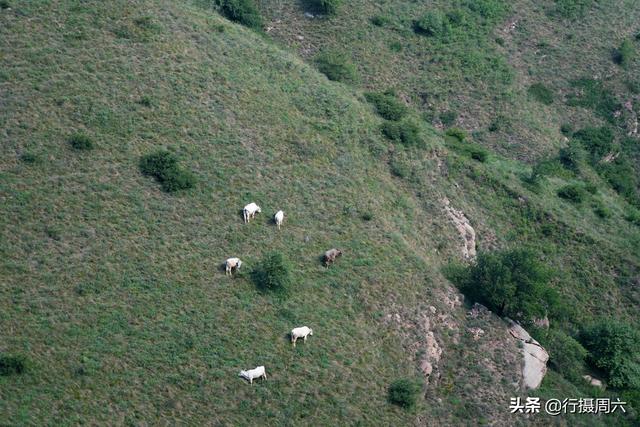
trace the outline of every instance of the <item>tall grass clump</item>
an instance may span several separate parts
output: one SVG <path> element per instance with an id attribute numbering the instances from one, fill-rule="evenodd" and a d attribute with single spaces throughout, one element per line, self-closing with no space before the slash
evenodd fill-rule
<path id="1" fill-rule="evenodd" d="M 191 188 L 195 185 L 196 179 L 191 173 L 181 168 L 178 164 L 177 160 L 173 154 L 167 151 L 160 151 L 158 152 L 146 155 L 141 158 L 139 166 L 143 174 L 155 177 L 160 183 L 164 191 L 169 192 L 174 192 Z"/>
<path id="2" fill-rule="evenodd" d="M 266 292 L 272 292 L 281 295 L 287 295 L 292 281 L 291 276 L 291 267 L 289 263 L 280 252 L 273 252 L 264 256 L 260 263 L 253 269 L 251 275 L 254 282 L 259 289 Z"/>
<path id="3" fill-rule="evenodd" d="M 410 408 L 415 406 L 420 389 L 419 385 L 415 382 L 405 378 L 393 381 L 388 388 L 388 399 L 390 403 L 406 408 Z"/>
<path id="4" fill-rule="evenodd" d="M 625 66 L 629 65 L 635 53 L 635 49 L 633 44 L 629 39 L 625 39 L 618 48 L 614 51 L 613 55 L 613 59 L 615 63 L 624 67 Z"/>
<path id="5" fill-rule="evenodd" d="M 434 10 L 428 12 L 420 18 L 415 21 L 413 25 L 414 31 L 418 34 L 429 37 L 442 38 L 446 37 L 451 31 L 451 24 L 448 17 L 442 12 L 438 10 Z"/>
<path id="6" fill-rule="evenodd" d="M 571 184 L 560 188 L 557 192 L 557 195 L 561 198 L 575 204 L 581 204 L 587 197 L 587 192 L 584 187 L 584 186 L 576 184 Z"/>
<path id="7" fill-rule="evenodd" d="M 408 113 L 408 108 L 398 100 L 392 92 L 378 93 L 369 92 L 364 95 L 367 101 L 374 105 L 377 113 L 382 117 L 387 120 L 397 121 L 403 118 Z"/>
<path id="8" fill-rule="evenodd" d="M 94 149 L 94 144 L 90 137 L 85 134 L 81 133 L 76 133 L 69 137 L 68 141 L 72 148 L 76 150 L 85 151 Z"/>
<path id="9" fill-rule="evenodd" d="M 223 15 L 230 20 L 241 24 L 255 30 L 261 30 L 263 26 L 263 20 L 253 0 L 220 0 L 220 10 Z"/>
<path id="10" fill-rule="evenodd" d="M 553 96 L 553 92 L 542 83 L 536 83 L 531 85 L 528 89 L 528 93 L 535 99 L 540 102 L 546 105 L 552 105 L 554 97 Z"/>
<path id="11" fill-rule="evenodd" d="M 357 81 L 358 77 L 355 65 L 351 62 L 345 54 L 333 51 L 326 51 L 319 54 L 315 59 L 316 65 L 319 71 L 327 76 L 329 80 L 349 83 L 353 83 Z"/>
<path id="12" fill-rule="evenodd" d="M 0 375 L 5 376 L 21 374 L 26 371 L 27 367 L 27 362 L 25 357 L 20 355 L 15 356 L 13 355 L 6 355 L 2 354 L 4 355 L 0 355 Z"/>
<path id="13" fill-rule="evenodd" d="M 420 136 L 420 130 L 417 124 L 410 120 L 405 120 L 400 122 L 392 121 L 387 121 L 383 124 L 381 129 L 384 135 L 393 142 L 397 142 L 407 146 L 422 146 L 423 142 Z"/>
<path id="14" fill-rule="evenodd" d="M 318 13 L 329 15 L 335 15 L 342 3 L 342 0 L 307 0 L 307 4 L 309 8 Z"/>

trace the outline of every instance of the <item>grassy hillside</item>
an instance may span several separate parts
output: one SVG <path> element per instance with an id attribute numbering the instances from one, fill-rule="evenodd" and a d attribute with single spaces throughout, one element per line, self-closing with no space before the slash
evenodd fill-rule
<path id="1" fill-rule="evenodd" d="M 3 11 L 2 143 L 2 352 L 27 356 L 27 374 L 1 378 L 3 421 L 11 424 L 156 423 L 161 419 L 194 423 L 248 424 L 255 418 L 264 423 L 359 423 L 408 424 L 415 415 L 386 403 L 386 387 L 398 377 L 416 378 L 416 368 L 393 327 L 382 322 L 388 301 L 416 301 L 405 306 L 424 304 L 443 281 L 418 248 L 427 246 L 426 216 L 368 151 L 371 145 L 385 145 L 377 131 L 377 119 L 349 88 L 331 83 L 313 69 L 249 31 L 225 21 L 209 9 L 187 4 L 144 2 L 30 2 Z M 229 256 L 241 256 L 248 271 L 267 252 L 279 250 L 293 263 L 294 286 L 288 300 L 259 293 L 246 274 L 227 279 L 218 267 Z M 171 196 L 138 170 L 139 157 L 161 148 L 169 149 L 198 180 L 194 189 Z M 266 364 L 269 381 L 251 387 L 237 378 L 238 370 Z M 311 341 L 292 350 L 285 334 L 303 323 L 317 331 Z M 238 211 L 249 201 L 258 201 L 264 212 L 250 225 L 243 225 Z M 330 270 L 320 266 L 319 255 L 333 246 L 344 249 L 345 256 Z M 67 140 L 81 131 L 96 144 L 93 150 L 74 150 Z M 285 227 L 278 233 L 269 218 L 279 208 L 287 212 Z M 419 413 L 432 411 L 421 402 Z"/>
<path id="2" fill-rule="evenodd" d="M 568 314 L 554 326 L 572 334 L 593 318 L 614 316 L 637 326 L 640 233 L 628 214 L 634 212 L 629 198 L 617 193 L 597 165 L 582 162 L 578 173 L 557 164 L 557 149 L 564 144 L 559 124 L 570 121 L 575 130 L 610 122 L 619 143 L 624 125 L 598 115 L 598 105 L 566 106 L 559 93 L 574 91 L 571 81 L 599 69 L 620 69 L 606 88 L 617 97 L 637 75 L 637 59 L 624 69 L 601 56 L 619 40 L 601 38 L 588 52 L 598 58 L 598 67 L 562 41 L 585 37 L 612 19 L 628 32 L 636 12 L 623 1 L 602 2 L 583 12 L 571 38 L 553 32 L 577 17 L 559 17 L 550 11 L 555 2 L 513 4 L 484 0 L 485 10 L 470 9 L 470 3 L 344 2 L 334 18 L 306 18 L 300 2 L 258 2 L 267 31 L 262 34 L 225 20 L 210 3 L 155 1 L 14 1 L 0 11 L 0 119 L 2 160 L 0 164 L 0 353 L 26 357 L 25 373 L 0 377 L 0 415 L 9 425 L 140 424 L 174 423 L 240 425 L 257 424 L 463 425 L 471 419 L 503 426 L 530 422 L 507 414 L 509 397 L 528 394 L 520 389 L 520 351 L 497 316 L 474 320 L 441 270 L 460 259 L 460 238 L 443 209 L 443 198 L 466 213 L 476 230 L 480 251 L 527 246 L 556 271 L 551 286 L 561 294 Z M 410 146 L 388 140 L 379 129 L 383 122 L 364 93 L 390 89 L 407 107 L 408 121 L 416 124 L 420 143 Z M 141 156 L 167 149 L 195 179 L 194 188 L 170 194 L 138 168 Z M 288 298 L 258 290 L 249 273 L 265 255 L 280 251 L 292 266 L 293 284 Z M 436 7 L 464 10 L 464 23 L 439 42 L 413 31 L 414 20 Z M 329 81 L 312 63 L 320 51 L 348 51 L 359 75 L 349 84 Z M 387 386 L 401 377 L 422 383 L 417 405 L 408 411 L 387 402 Z M 539 393 L 544 396 L 579 397 L 595 391 L 552 370 Z M 428 331 L 433 331 L 444 356 L 428 382 L 419 371 Z M 546 36 L 549 59 L 560 72 L 552 72 L 532 53 L 536 48 L 524 28 Z M 595 186 L 578 205 L 557 196 L 558 190 L 571 183 Z M 237 377 L 239 370 L 266 365 L 268 381 L 250 386 Z M 302 324 L 314 328 L 314 337 L 292 349 L 286 332 Z M 553 91 L 555 102 L 544 106 L 528 88 L 539 80 Z M 231 255 L 246 261 L 239 275 L 227 278 L 219 266 Z M 243 224 L 239 209 L 254 200 L 264 211 L 250 225 Z M 345 253 L 329 270 L 321 266 L 321 253 L 335 246 Z M 455 125 L 469 131 L 463 143 L 438 130 Z M 69 140 L 80 133 L 92 141 L 93 149 L 77 149 Z M 287 214 L 283 230 L 277 231 L 270 218 L 280 208 Z M 593 418 L 566 417 L 560 422 L 593 426 Z M 469 156 L 482 146 L 491 149 L 483 162 Z M 603 424 L 633 424 L 633 418 L 612 417 Z M 483 327 L 486 337 L 475 341 L 469 328 Z M 540 180 L 530 180 L 532 170 L 543 170 Z M 536 169 L 536 158 L 554 157 Z M 516 17 L 521 24 L 503 34 Z"/>

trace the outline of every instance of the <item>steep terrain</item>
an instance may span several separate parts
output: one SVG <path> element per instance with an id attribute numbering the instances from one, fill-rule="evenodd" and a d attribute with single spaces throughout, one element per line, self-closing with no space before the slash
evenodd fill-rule
<path id="1" fill-rule="evenodd" d="M 265 19 L 265 35 L 227 21 L 208 2 L 130 1 L 68 1 L 12 2 L 0 11 L 0 117 L 2 160 L 0 164 L 0 353 L 25 355 L 27 369 L 22 375 L 0 376 L 0 422 L 12 425 L 155 424 L 464 425 L 472 421 L 504 426 L 550 421 L 509 415 L 509 397 L 523 395 L 521 350 L 499 317 L 472 309 L 442 273 L 450 263 L 468 261 L 470 226 L 479 252 L 515 246 L 531 247 L 558 272 L 552 284 L 572 310 L 561 324 L 568 332 L 596 316 L 615 316 L 637 325 L 640 232 L 627 217 L 632 208 L 595 170 L 586 168 L 582 175 L 550 174 L 535 186 L 525 179 L 538 156 L 555 156 L 563 143 L 559 124 L 571 120 L 576 129 L 607 121 L 586 107 L 544 106 L 526 91 L 538 78 L 554 89 L 569 91 L 569 79 L 591 73 L 588 59 L 567 58 L 567 72 L 550 72 L 537 62 L 522 22 L 536 23 L 548 15 L 531 2 L 499 7 L 472 23 L 474 46 L 467 46 L 467 36 L 456 41 L 459 51 L 415 34 L 410 25 L 427 7 L 411 2 L 347 2 L 336 17 L 307 18 L 301 2 L 258 2 Z M 391 143 L 380 131 L 381 121 L 363 92 L 391 88 L 406 105 L 424 143 L 420 147 Z M 138 169 L 141 156 L 166 148 L 196 177 L 194 189 L 169 194 Z M 293 287 L 286 298 L 258 290 L 248 274 L 264 254 L 279 251 L 292 263 Z M 350 84 L 330 81 L 313 66 L 315 54 L 327 48 L 351 51 L 360 77 Z M 395 379 L 406 377 L 422 381 L 418 405 L 407 411 L 387 402 L 387 388 Z M 576 31 L 579 38 L 613 20 L 621 26 L 638 21 L 628 2 L 618 1 L 605 18 L 590 12 Z M 594 392 L 551 370 L 538 393 L 543 396 L 578 397 Z M 599 188 L 587 203 L 577 207 L 555 195 L 560 187 L 586 177 Z M 474 142 L 493 150 L 484 162 L 469 157 L 466 146 L 439 131 L 454 124 L 468 130 Z M 269 379 L 250 386 L 237 377 L 239 370 L 265 364 Z M 565 54 L 553 22 L 542 27 L 554 62 Z M 286 332 L 304 324 L 314 328 L 314 337 L 292 349 Z M 239 275 L 226 278 L 220 264 L 233 255 L 246 261 Z M 239 210 L 252 200 L 263 207 L 255 222 L 243 224 Z M 321 253 L 335 246 L 345 254 L 328 270 L 320 265 Z M 80 131 L 94 142 L 93 150 L 74 150 L 68 139 Z M 617 95 L 637 67 L 636 61 L 610 85 Z M 280 232 L 270 218 L 280 208 L 288 215 Z M 513 111 L 508 128 L 484 129 Z M 594 425 L 592 417 L 561 418 L 563 423 Z M 607 219 L 595 214 L 591 204 L 604 204 L 611 211 Z M 612 417 L 602 424 L 633 424 L 633 418 Z M 381 27 L 369 23 L 376 14 L 392 17 Z M 597 59 L 608 49 L 604 43 L 588 50 Z M 455 123 L 442 124 L 442 114 L 456 110 Z M 598 62 L 600 69 L 617 69 L 607 57 Z"/>

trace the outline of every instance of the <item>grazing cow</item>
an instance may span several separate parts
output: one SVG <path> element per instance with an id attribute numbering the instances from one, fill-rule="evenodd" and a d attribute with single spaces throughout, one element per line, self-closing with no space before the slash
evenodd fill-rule
<path id="1" fill-rule="evenodd" d="M 295 347 L 297 339 L 302 338 L 305 343 L 307 338 L 307 337 L 313 335 L 313 330 L 306 326 L 302 326 L 304 327 L 299 327 L 292 329 L 291 334 L 291 341 L 294 347 Z"/>
<path id="2" fill-rule="evenodd" d="M 235 271 L 239 270 L 242 264 L 242 262 L 239 258 L 235 257 L 226 260 L 225 265 L 225 273 L 226 275 L 230 275 Z"/>
<path id="3" fill-rule="evenodd" d="M 274 219 L 278 229 L 280 229 L 282 224 L 284 220 L 284 212 L 281 210 L 275 214 Z"/>
<path id="4" fill-rule="evenodd" d="M 324 259 L 323 259 L 325 267 L 327 267 L 334 262 L 335 262 L 336 258 L 342 255 L 342 251 L 334 248 L 333 249 L 327 250 L 324 255 Z"/>
<path id="5" fill-rule="evenodd" d="M 256 213 L 261 213 L 261 209 L 257 204 L 252 202 L 244 207 L 243 210 L 243 218 L 245 223 L 249 223 L 250 219 L 254 218 Z"/>
<path id="6" fill-rule="evenodd" d="M 259 366 L 254 369 L 248 370 L 241 370 L 239 374 L 239 376 L 247 380 L 252 384 L 253 380 L 256 379 L 262 378 L 266 379 L 267 378 L 265 368 L 264 366 Z"/>

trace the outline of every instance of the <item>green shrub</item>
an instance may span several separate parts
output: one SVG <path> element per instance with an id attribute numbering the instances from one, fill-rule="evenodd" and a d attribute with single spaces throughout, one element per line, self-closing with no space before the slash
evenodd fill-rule
<path id="1" fill-rule="evenodd" d="M 635 49 L 633 44 L 629 39 L 625 39 L 621 44 L 618 49 L 614 50 L 613 59 L 616 64 L 623 66 L 627 66 L 631 61 L 635 53 Z"/>
<path id="2" fill-rule="evenodd" d="M 602 320 L 586 328 L 581 335 L 581 341 L 589 353 L 588 362 L 605 373 L 609 385 L 616 388 L 640 388 L 640 331 L 628 324 L 613 320 Z"/>
<path id="3" fill-rule="evenodd" d="M 571 381 L 576 382 L 582 381 L 581 377 L 585 367 L 585 360 L 587 356 L 587 351 L 579 342 L 562 331 L 553 328 L 539 333 L 535 337 L 546 350 L 549 354 L 549 362 L 552 368 Z"/>
<path id="4" fill-rule="evenodd" d="M 510 118 L 504 115 L 500 114 L 501 115 L 496 116 L 489 126 L 488 129 L 490 132 L 507 131 L 512 128 L 512 123 Z"/>
<path id="5" fill-rule="evenodd" d="M 612 162 L 598 164 L 597 170 L 602 177 L 606 179 L 613 189 L 630 203 L 636 205 L 640 205 L 640 198 L 638 194 L 638 189 L 640 186 L 636 172 L 631 162 L 625 156 L 620 156 Z"/>
<path id="6" fill-rule="evenodd" d="M 614 113 L 622 107 L 611 90 L 605 87 L 602 81 L 593 79 L 584 78 L 575 80 L 570 83 L 574 91 L 567 96 L 567 105 L 587 108 L 591 109 L 600 117 L 614 124 L 617 120 Z"/>
<path id="7" fill-rule="evenodd" d="M 573 138 L 581 143 L 590 155 L 592 164 L 596 164 L 606 155 L 610 153 L 613 149 L 614 134 L 610 128 L 606 126 L 598 128 L 584 128 L 574 133 Z"/>
<path id="8" fill-rule="evenodd" d="M 7 0 L 0 0 L 0 9 L 7 9 L 11 6 L 9 1 Z"/>
<path id="9" fill-rule="evenodd" d="M 76 150 L 90 150 L 94 148 L 94 144 L 90 137 L 85 134 L 81 133 L 77 133 L 70 136 L 68 140 L 69 144 Z"/>
<path id="10" fill-rule="evenodd" d="M 456 111 L 450 110 L 443 112 L 439 115 L 440 120 L 445 127 L 448 127 L 454 124 L 457 119 L 458 115 Z"/>
<path id="11" fill-rule="evenodd" d="M 542 83 L 535 83 L 528 88 L 528 92 L 533 98 L 542 103 L 546 105 L 551 105 L 554 99 L 553 92 Z"/>
<path id="12" fill-rule="evenodd" d="M 438 10 L 434 10 L 429 12 L 428 12 L 419 19 L 414 22 L 414 31 L 418 34 L 430 37 L 435 37 L 442 38 L 447 36 L 451 30 L 451 24 L 447 16 L 442 12 Z"/>
<path id="13" fill-rule="evenodd" d="M 398 379 L 391 383 L 388 389 L 388 399 L 390 403 L 406 408 L 412 408 L 416 403 L 418 394 L 420 391 L 420 386 L 415 382 L 408 379 Z"/>
<path id="14" fill-rule="evenodd" d="M 462 129 L 455 127 L 451 128 L 450 128 L 445 131 L 445 135 L 446 135 L 455 139 L 459 142 L 464 142 L 468 136 L 467 132 Z"/>
<path id="15" fill-rule="evenodd" d="M 308 9 L 314 12 L 329 15 L 335 15 L 342 3 L 342 0 L 305 0 L 306 6 Z"/>
<path id="16" fill-rule="evenodd" d="M 257 8 L 252 0 L 220 0 L 220 10 L 223 15 L 230 20 L 241 24 L 256 30 L 261 30 L 263 25 L 262 18 Z"/>
<path id="17" fill-rule="evenodd" d="M 555 7 L 552 11 L 552 13 L 561 17 L 569 19 L 575 19 L 583 16 L 587 9 L 592 5 L 594 0 L 555 0 Z"/>
<path id="18" fill-rule="evenodd" d="M 155 177 L 161 184 L 164 191 L 169 192 L 174 192 L 187 189 L 194 187 L 196 182 L 195 178 L 190 172 L 186 171 L 179 167 L 177 160 L 172 153 L 165 151 L 158 152 L 146 155 L 141 158 L 139 166 L 143 174 Z"/>
<path id="19" fill-rule="evenodd" d="M 389 44 L 389 49 L 394 52 L 398 52 L 402 51 L 403 47 L 401 43 L 398 41 L 391 41 Z"/>
<path id="20" fill-rule="evenodd" d="M 611 210 L 601 203 L 599 203 L 594 206 L 594 214 L 603 219 L 610 218 L 612 214 Z"/>
<path id="21" fill-rule="evenodd" d="M 385 136 L 392 141 L 401 143 L 407 146 L 419 146 L 424 143 L 420 137 L 420 130 L 417 124 L 409 120 L 405 120 L 401 122 L 389 121 L 384 122 L 382 126 L 382 131 Z"/>
<path id="22" fill-rule="evenodd" d="M 561 133 L 566 136 L 569 137 L 573 132 L 573 125 L 572 125 L 568 123 L 563 123 L 560 128 Z"/>
<path id="23" fill-rule="evenodd" d="M 151 97 L 147 95 L 143 95 L 138 101 L 139 104 L 146 107 L 151 107 L 153 103 Z"/>
<path id="24" fill-rule="evenodd" d="M 640 94 L 640 80 L 637 81 L 633 80 L 626 80 L 625 84 L 629 91 L 633 94 Z"/>
<path id="25" fill-rule="evenodd" d="M 362 220 L 367 221 L 371 221 L 373 218 L 373 214 L 370 212 L 366 212 L 361 215 Z"/>
<path id="26" fill-rule="evenodd" d="M 537 261 L 535 255 L 529 250 L 509 250 L 504 252 L 488 253 L 479 253 L 476 264 L 459 270 L 449 270 L 446 275 L 456 284 L 464 295 L 472 302 L 479 302 L 498 314 L 523 322 L 529 322 L 534 318 L 539 318 L 543 317 L 553 310 L 553 306 L 556 302 L 553 291 L 548 285 L 551 275 L 544 265 Z"/>
<path id="27" fill-rule="evenodd" d="M 576 141 L 570 141 L 567 147 L 564 147 L 559 150 L 558 158 L 563 167 L 575 173 L 579 173 L 580 169 L 584 162 L 585 156 L 584 150 L 581 145 Z"/>
<path id="28" fill-rule="evenodd" d="M 371 23 L 376 26 L 383 27 L 387 25 L 391 22 L 390 18 L 388 16 L 380 15 L 375 15 L 377 16 L 373 16 L 370 20 Z"/>
<path id="29" fill-rule="evenodd" d="M 254 282 L 259 289 L 266 292 L 272 292 L 283 295 L 287 295 L 291 281 L 291 266 L 280 252 L 273 252 L 263 257 L 260 263 L 253 269 L 251 274 Z"/>
<path id="30" fill-rule="evenodd" d="M 377 113 L 386 120 L 398 121 L 406 115 L 408 111 L 407 107 L 399 101 L 396 98 L 391 92 L 381 93 L 374 93 L 370 92 L 365 94 L 367 101 L 374 105 Z"/>
<path id="31" fill-rule="evenodd" d="M 626 221 L 627 221 L 637 226 L 640 226 L 640 210 L 639 210 L 635 208 L 630 208 L 626 213 L 624 217 Z"/>
<path id="32" fill-rule="evenodd" d="M 564 186 L 557 191 L 557 195 L 562 198 L 572 203 L 576 204 L 580 204 L 587 198 L 587 193 L 583 185 L 573 184 Z"/>
<path id="33" fill-rule="evenodd" d="M 488 159 L 489 155 L 488 151 L 485 149 L 479 146 L 473 146 L 469 147 L 469 153 L 472 159 L 484 163 Z"/>
<path id="34" fill-rule="evenodd" d="M 350 62 L 347 56 L 341 53 L 333 51 L 325 51 L 318 55 L 315 60 L 318 70 L 322 73 L 326 75 L 328 79 L 335 81 L 352 83 L 357 81 L 358 79 L 356 68 L 354 64 Z"/>
<path id="35" fill-rule="evenodd" d="M 42 162 L 42 159 L 37 155 L 33 153 L 29 152 L 25 152 L 20 156 L 20 160 L 25 163 L 30 164 L 38 164 Z"/>
<path id="36" fill-rule="evenodd" d="M 0 355 L 0 375 L 5 376 L 21 374 L 25 372 L 27 368 L 27 362 L 25 357 L 20 355 L 15 356 L 3 354 L 4 355 Z"/>

